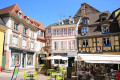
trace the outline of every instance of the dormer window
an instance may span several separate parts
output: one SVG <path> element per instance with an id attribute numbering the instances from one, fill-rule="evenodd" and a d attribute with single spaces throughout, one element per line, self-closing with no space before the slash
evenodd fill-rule
<path id="1" fill-rule="evenodd" d="M 83 22 L 83 24 L 88 24 L 88 20 L 86 19 L 84 19 Z"/>
<path id="2" fill-rule="evenodd" d="M 86 35 L 88 31 L 87 32 L 87 27 L 82 28 L 82 32 L 81 30 L 82 34 L 82 35 Z"/>
<path id="3" fill-rule="evenodd" d="M 22 15 L 21 11 L 18 11 L 17 14 L 20 19 L 22 19 Z"/>
<path id="4" fill-rule="evenodd" d="M 73 21 L 69 21 L 70 24 L 73 24 Z"/>
<path id="5" fill-rule="evenodd" d="M 29 23 L 29 18 L 26 18 L 26 22 Z"/>
<path id="6" fill-rule="evenodd" d="M 101 21 L 105 21 L 106 20 L 106 16 L 102 16 L 101 19 Z"/>
<path id="7" fill-rule="evenodd" d="M 102 33 L 109 33 L 109 27 L 106 23 L 106 25 L 102 25 Z"/>
<path id="8" fill-rule="evenodd" d="M 63 25 L 63 21 L 60 20 L 59 23 L 59 25 Z"/>
<path id="9" fill-rule="evenodd" d="M 73 24 L 74 22 L 74 18 L 73 20 L 72 16 L 69 16 L 69 24 Z"/>

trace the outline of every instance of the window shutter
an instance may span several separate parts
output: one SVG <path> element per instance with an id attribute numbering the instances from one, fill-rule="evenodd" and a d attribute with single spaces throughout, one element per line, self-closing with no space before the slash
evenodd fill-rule
<path id="1" fill-rule="evenodd" d="M 88 39 L 88 46 L 92 47 L 92 39 Z"/>
<path id="2" fill-rule="evenodd" d="M 20 32 L 23 33 L 23 25 L 21 23 L 20 28 Z"/>
<path id="3" fill-rule="evenodd" d="M 27 40 L 27 49 L 30 49 L 30 42 L 31 41 Z"/>
<path id="4" fill-rule="evenodd" d="M 10 41 L 9 44 L 12 45 L 12 41 L 13 35 L 11 33 L 10 37 Z"/>
<path id="5" fill-rule="evenodd" d="M 36 48 L 36 43 L 34 43 L 34 51 Z"/>
<path id="6" fill-rule="evenodd" d="M 11 29 L 15 30 L 14 29 L 14 22 L 15 21 L 11 20 Z"/>

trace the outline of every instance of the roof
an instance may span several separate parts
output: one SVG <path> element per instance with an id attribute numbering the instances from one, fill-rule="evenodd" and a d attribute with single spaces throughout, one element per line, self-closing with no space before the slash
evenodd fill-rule
<path id="1" fill-rule="evenodd" d="M 69 24 L 69 19 L 65 19 L 64 21 L 63 19 L 63 25 L 73 25 L 71 24 Z M 77 24 L 79 20 L 80 17 L 73 17 L 74 23 L 73 24 Z M 58 26 L 59 24 L 59 22 L 52 24 L 47 27 L 49 27 Z"/>
<path id="2" fill-rule="evenodd" d="M 107 13 L 108 15 L 108 19 L 110 15 L 110 12 L 108 11 L 104 11 L 106 12 L 101 12 L 97 13 L 89 14 L 83 17 L 84 19 L 84 17 L 88 17 L 89 19 L 89 25 L 95 24 L 100 22 L 99 14 L 100 15 L 104 13 Z"/>
<path id="3" fill-rule="evenodd" d="M 16 17 L 18 17 L 17 13 L 18 11 L 21 11 L 22 14 L 22 20 L 25 21 L 27 23 L 26 21 L 26 15 L 24 15 L 24 14 L 17 4 L 15 4 L 5 8 L 6 8 L 0 9 L 0 14 L 10 13 L 16 16 Z M 37 28 L 38 25 L 40 26 L 39 29 L 45 30 L 45 26 L 41 22 L 34 20 L 35 19 L 29 18 L 29 20 L 30 22 L 28 24 L 29 24 L 35 28 Z M 33 23 L 36 23 L 34 25 L 33 24 L 31 25 L 31 20 Z M 36 24 L 37 23 L 37 24 Z"/>
<path id="4" fill-rule="evenodd" d="M 84 4 L 81 4 L 81 8 L 79 9 L 75 15 L 76 16 L 82 16 L 81 10 L 83 10 L 84 9 L 86 14 L 90 14 L 95 13 L 101 12 L 100 11 L 91 6 L 86 3 L 82 3 Z M 82 6 L 83 5 L 85 6 Z"/>

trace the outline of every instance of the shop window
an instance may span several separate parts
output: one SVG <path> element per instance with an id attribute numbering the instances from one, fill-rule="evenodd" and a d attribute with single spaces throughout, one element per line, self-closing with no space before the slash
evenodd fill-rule
<path id="1" fill-rule="evenodd" d="M 13 36 L 12 39 L 12 43 L 13 45 L 17 45 L 18 43 L 18 37 L 17 36 Z"/>
<path id="2" fill-rule="evenodd" d="M 11 66 L 13 66 L 20 65 L 21 61 L 20 58 L 21 60 L 21 54 L 19 53 L 12 52 L 11 58 L 12 56 L 12 61 L 10 62 L 12 62 Z"/>
<path id="3" fill-rule="evenodd" d="M 64 27 L 62 30 L 62 34 L 63 36 L 66 35 L 66 29 Z"/>
<path id="4" fill-rule="evenodd" d="M 27 65 L 33 65 L 33 55 L 31 54 L 27 54 Z"/>
<path id="5" fill-rule="evenodd" d="M 74 35 L 74 28 L 69 28 L 69 35 Z"/>
<path id="6" fill-rule="evenodd" d="M 65 64 L 66 61 L 61 59 L 60 60 L 60 64 Z"/>
<path id="7" fill-rule="evenodd" d="M 102 28 L 102 33 L 109 33 L 109 26 L 107 25 L 103 25 Z"/>
<path id="8" fill-rule="evenodd" d="M 88 40 L 83 40 L 82 45 L 84 47 L 88 47 Z"/>
<path id="9" fill-rule="evenodd" d="M 103 46 L 111 46 L 110 38 L 103 38 Z"/>
<path id="10" fill-rule="evenodd" d="M 58 59 L 54 59 L 54 63 L 57 64 L 59 64 L 59 60 Z"/>
<path id="11" fill-rule="evenodd" d="M 88 24 L 88 20 L 86 18 L 84 21 L 83 19 L 83 24 Z"/>
<path id="12" fill-rule="evenodd" d="M 82 29 L 81 33 L 82 31 L 82 35 L 86 35 L 87 33 L 88 32 L 86 27 L 82 28 Z"/>
<path id="13" fill-rule="evenodd" d="M 14 30 L 18 31 L 18 28 L 19 24 L 15 22 L 14 25 Z"/>

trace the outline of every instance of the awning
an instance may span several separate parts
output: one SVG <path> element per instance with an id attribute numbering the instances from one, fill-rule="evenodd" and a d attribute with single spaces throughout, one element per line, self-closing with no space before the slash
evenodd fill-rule
<path id="1" fill-rule="evenodd" d="M 77 56 L 77 53 L 67 53 L 68 58 L 69 57 L 73 57 Z"/>
<path id="2" fill-rule="evenodd" d="M 42 60 L 46 60 L 57 59 L 68 60 L 68 57 L 58 56 L 48 56 L 50 57 L 46 57 L 42 58 Z"/>
<path id="3" fill-rule="evenodd" d="M 82 59 L 82 61 L 84 61 L 88 63 L 112 63 L 116 64 L 120 63 L 120 55 L 113 55 L 99 54 L 78 54 L 78 58 L 81 57 Z M 79 61 L 79 60 L 78 59 L 78 61 Z"/>

